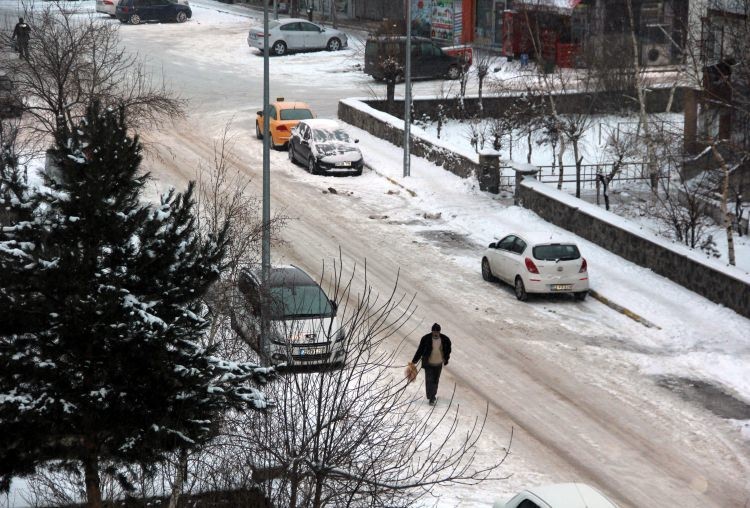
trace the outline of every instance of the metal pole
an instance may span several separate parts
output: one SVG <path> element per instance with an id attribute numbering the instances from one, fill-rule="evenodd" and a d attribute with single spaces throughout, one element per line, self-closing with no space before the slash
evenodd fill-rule
<path id="1" fill-rule="evenodd" d="M 403 176 L 406 177 L 410 176 L 410 136 L 411 90 L 411 4 L 412 0 L 406 0 L 406 21 L 405 68 L 404 73 L 405 77 L 404 108 L 404 136 L 403 147 L 404 151 L 403 168 Z"/>
<path id="2" fill-rule="evenodd" d="M 263 152 L 262 179 L 262 220 L 263 224 L 262 235 L 262 274 L 263 286 L 266 287 L 270 276 L 270 151 L 269 104 L 270 100 L 269 67 L 269 21 L 268 2 L 264 0 L 264 43 L 263 54 L 264 58 L 263 71 Z M 264 290 L 261 294 L 262 315 L 261 324 L 261 338 L 260 342 L 261 356 L 270 361 L 268 337 L 269 328 L 268 311 L 268 303 Z"/>
<path id="3" fill-rule="evenodd" d="M 274 8 L 274 19 L 277 20 L 279 19 L 278 14 L 279 16 L 278 9 L 278 0 L 274 0 L 274 4 L 273 2 Z"/>

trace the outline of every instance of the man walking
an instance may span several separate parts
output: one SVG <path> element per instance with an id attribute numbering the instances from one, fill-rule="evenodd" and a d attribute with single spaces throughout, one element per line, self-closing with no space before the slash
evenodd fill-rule
<path id="1" fill-rule="evenodd" d="M 451 354 L 451 342 L 448 336 L 441 333 L 441 328 L 439 324 L 433 324 L 431 333 L 423 336 L 411 363 L 415 365 L 417 361 L 422 360 L 422 367 L 425 372 L 425 379 L 426 395 L 430 405 L 435 405 L 439 380 L 443 365 L 447 365 Z"/>
<path id="2" fill-rule="evenodd" d="M 31 28 L 28 24 L 24 22 L 24 18 L 20 17 L 18 22 L 15 26 L 12 36 L 12 40 L 17 40 L 17 48 L 19 52 L 19 56 L 28 60 L 28 46 Z"/>

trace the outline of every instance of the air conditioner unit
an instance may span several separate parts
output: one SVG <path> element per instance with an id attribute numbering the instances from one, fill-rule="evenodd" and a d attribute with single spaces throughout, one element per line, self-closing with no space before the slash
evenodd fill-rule
<path id="1" fill-rule="evenodd" d="M 642 45 L 641 62 L 641 66 L 662 66 L 671 64 L 671 51 L 670 44 L 663 44 L 647 43 Z"/>

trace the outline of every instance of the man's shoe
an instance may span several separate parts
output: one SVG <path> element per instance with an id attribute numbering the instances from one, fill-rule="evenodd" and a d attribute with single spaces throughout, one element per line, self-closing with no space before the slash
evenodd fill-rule
<path id="1" fill-rule="evenodd" d="M 429 398 L 429 403 L 432 407 L 433 406 L 436 404 L 436 398 L 434 397 L 430 399 Z"/>

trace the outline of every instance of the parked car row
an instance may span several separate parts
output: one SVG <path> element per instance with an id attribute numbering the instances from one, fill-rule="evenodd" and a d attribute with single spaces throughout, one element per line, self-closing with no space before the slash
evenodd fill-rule
<path id="1" fill-rule="evenodd" d="M 358 176 L 362 174 L 364 163 L 361 151 L 356 145 L 359 139 L 352 139 L 336 120 L 315 119 L 311 109 L 306 103 L 286 101 L 282 97 L 269 105 L 269 129 L 271 146 L 276 149 L 288 148 L 290 162 L 302 164 L 311 174 L 319 174 L 345 176 L 349 175 Z M 257 111 L 255 125 L 256 137 L 261 140 L 264 135 L 263 126 L 264 120 L 263 111 Z"/>

